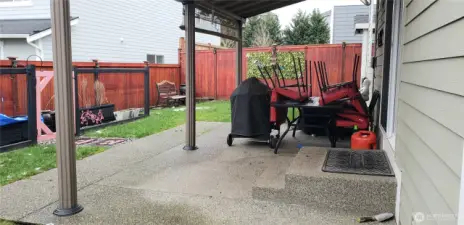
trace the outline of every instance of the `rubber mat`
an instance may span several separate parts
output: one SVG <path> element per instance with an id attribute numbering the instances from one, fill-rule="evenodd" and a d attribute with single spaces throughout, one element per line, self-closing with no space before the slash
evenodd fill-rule
<path id="1" fill-rule="evenodd" d="M 384 151 L 380 150 L 366 150 L 362 151 L 344 150 L 328 150 L 325 161 L 321 170 L 325 172 L 340 173 L 345 173 L 367 175 L 394 176 L 394 174 L 387 157 Z"/>

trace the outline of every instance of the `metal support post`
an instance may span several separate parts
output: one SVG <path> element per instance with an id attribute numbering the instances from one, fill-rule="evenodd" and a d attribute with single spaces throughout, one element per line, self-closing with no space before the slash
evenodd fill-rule
<path id="1" fill-rule="evenodd" d="M 184 146 L 184 150 L 196 150 L 196 128 L 195 119 L 196 121 L 195 112 L 195 6 L 192 0 L 184 3 L 185 13 L 184 17 L 185 31 L 186 53 L 186 118 L 186 145 Z"/>
<path id="2" fill-rule="evenodd" d="M 37 109 L 36 96 L 36 72 L 35 74 L 36 69 L 34 65 L 28 65 L 26 69 L 27 71 L 27 98 L 28 106 L 27 104 L 28 120 L 28 132 L 29 140 L 31 140 L 32 144 L 36 144 L 37 142 L 37 133 L 38 135 L 37 126 L 37 117 L 36 113 Z"/>
<path id="3" fill-rule="evenodd" d="M 76 159 L 76 150 L 74 134 L 74 123 L 72 73 L 71 33 L 70 24 L 70 0 L 51 0 L 51 16 L 53 60 L 54 70 L 55 74 L 54 79 L 56 115 L 56 142 L 59 196 L 57 209 L 53 213 L 58 216 L 67 216 L 75 214 L 83 210 L 83 207 L 78 204 L 77 199 Z"/>
<path id="4" fill-rule="evenodd" d="M 144 116 L 149 116 L 150 112 L 150 78 L 148 61 L 145 65 L 144 80 Z"/>
<path id="5" fill-rule="evenodd" d="M 242 40 L 242 21 L 238 20 L 240 21 L 237 21 L 238 25 L 238 30 L 237 28 L 238 34 L 238 39 L 236 47 L 236 87 L 237 87 L 241 84 L 242 80 L 242 53 L 243 49 Z"/>

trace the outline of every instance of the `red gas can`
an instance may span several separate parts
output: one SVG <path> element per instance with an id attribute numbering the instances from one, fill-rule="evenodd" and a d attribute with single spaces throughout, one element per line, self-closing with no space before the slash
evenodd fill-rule
<path id="1" fill-rule="evenodd" d="M 377 149 L 376 136 L 377 135 L 373 132 L 369 131 L 359 131 L 354 133 L 351 137 L 351 149 L 354 150 L 368 150 Z"/>

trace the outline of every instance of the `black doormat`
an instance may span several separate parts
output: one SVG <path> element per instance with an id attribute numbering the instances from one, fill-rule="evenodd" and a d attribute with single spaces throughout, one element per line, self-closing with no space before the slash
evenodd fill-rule
<path id="1" fill-rule="evenodd" d="M 387 158 L 384 151 L 380 150 L 364 150 L 359 151 L 347 150 L 328 150 L 325 161 L 321 170 L 325 172 L 340 173 L 346 173 L 355 174 L 370 175 L 391 176 L 395 176 Z"/>

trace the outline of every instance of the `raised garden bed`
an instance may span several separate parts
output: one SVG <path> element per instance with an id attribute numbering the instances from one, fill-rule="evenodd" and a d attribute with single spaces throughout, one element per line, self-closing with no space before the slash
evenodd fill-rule
<path id="1" fill-rule="evenodd" d="M 106 104 L 104 105 L 96 106 L 85 108 L 80 108 L 78 117 L 80 118 L 80 125 L 81 127 L 94 125 L 108 122 L 116 120 L 115 119 L 114 112 L 115 108 L 115 104 Z"/>
<path id="2" fill-rule="evenodd" d="M 79 120 L 81 121 L 80 126 L 83 127 L 87 126 L 91 126 L 103 123 L 107 123 L 115 120 L 114 110 L 115 108 L 114 104 L 104 104 L 106 105 L 96 106 L 90 107 L 80 108 L 78 117 L 82 119 Z M 42 117 L 43 115 L 45 125 L 52 131 L 56 133 L 56 120 L 54 111 L 48 111 L 46 112 L 42 112 Z M 84 115 L 81 114 L 84 112 Z"/>

